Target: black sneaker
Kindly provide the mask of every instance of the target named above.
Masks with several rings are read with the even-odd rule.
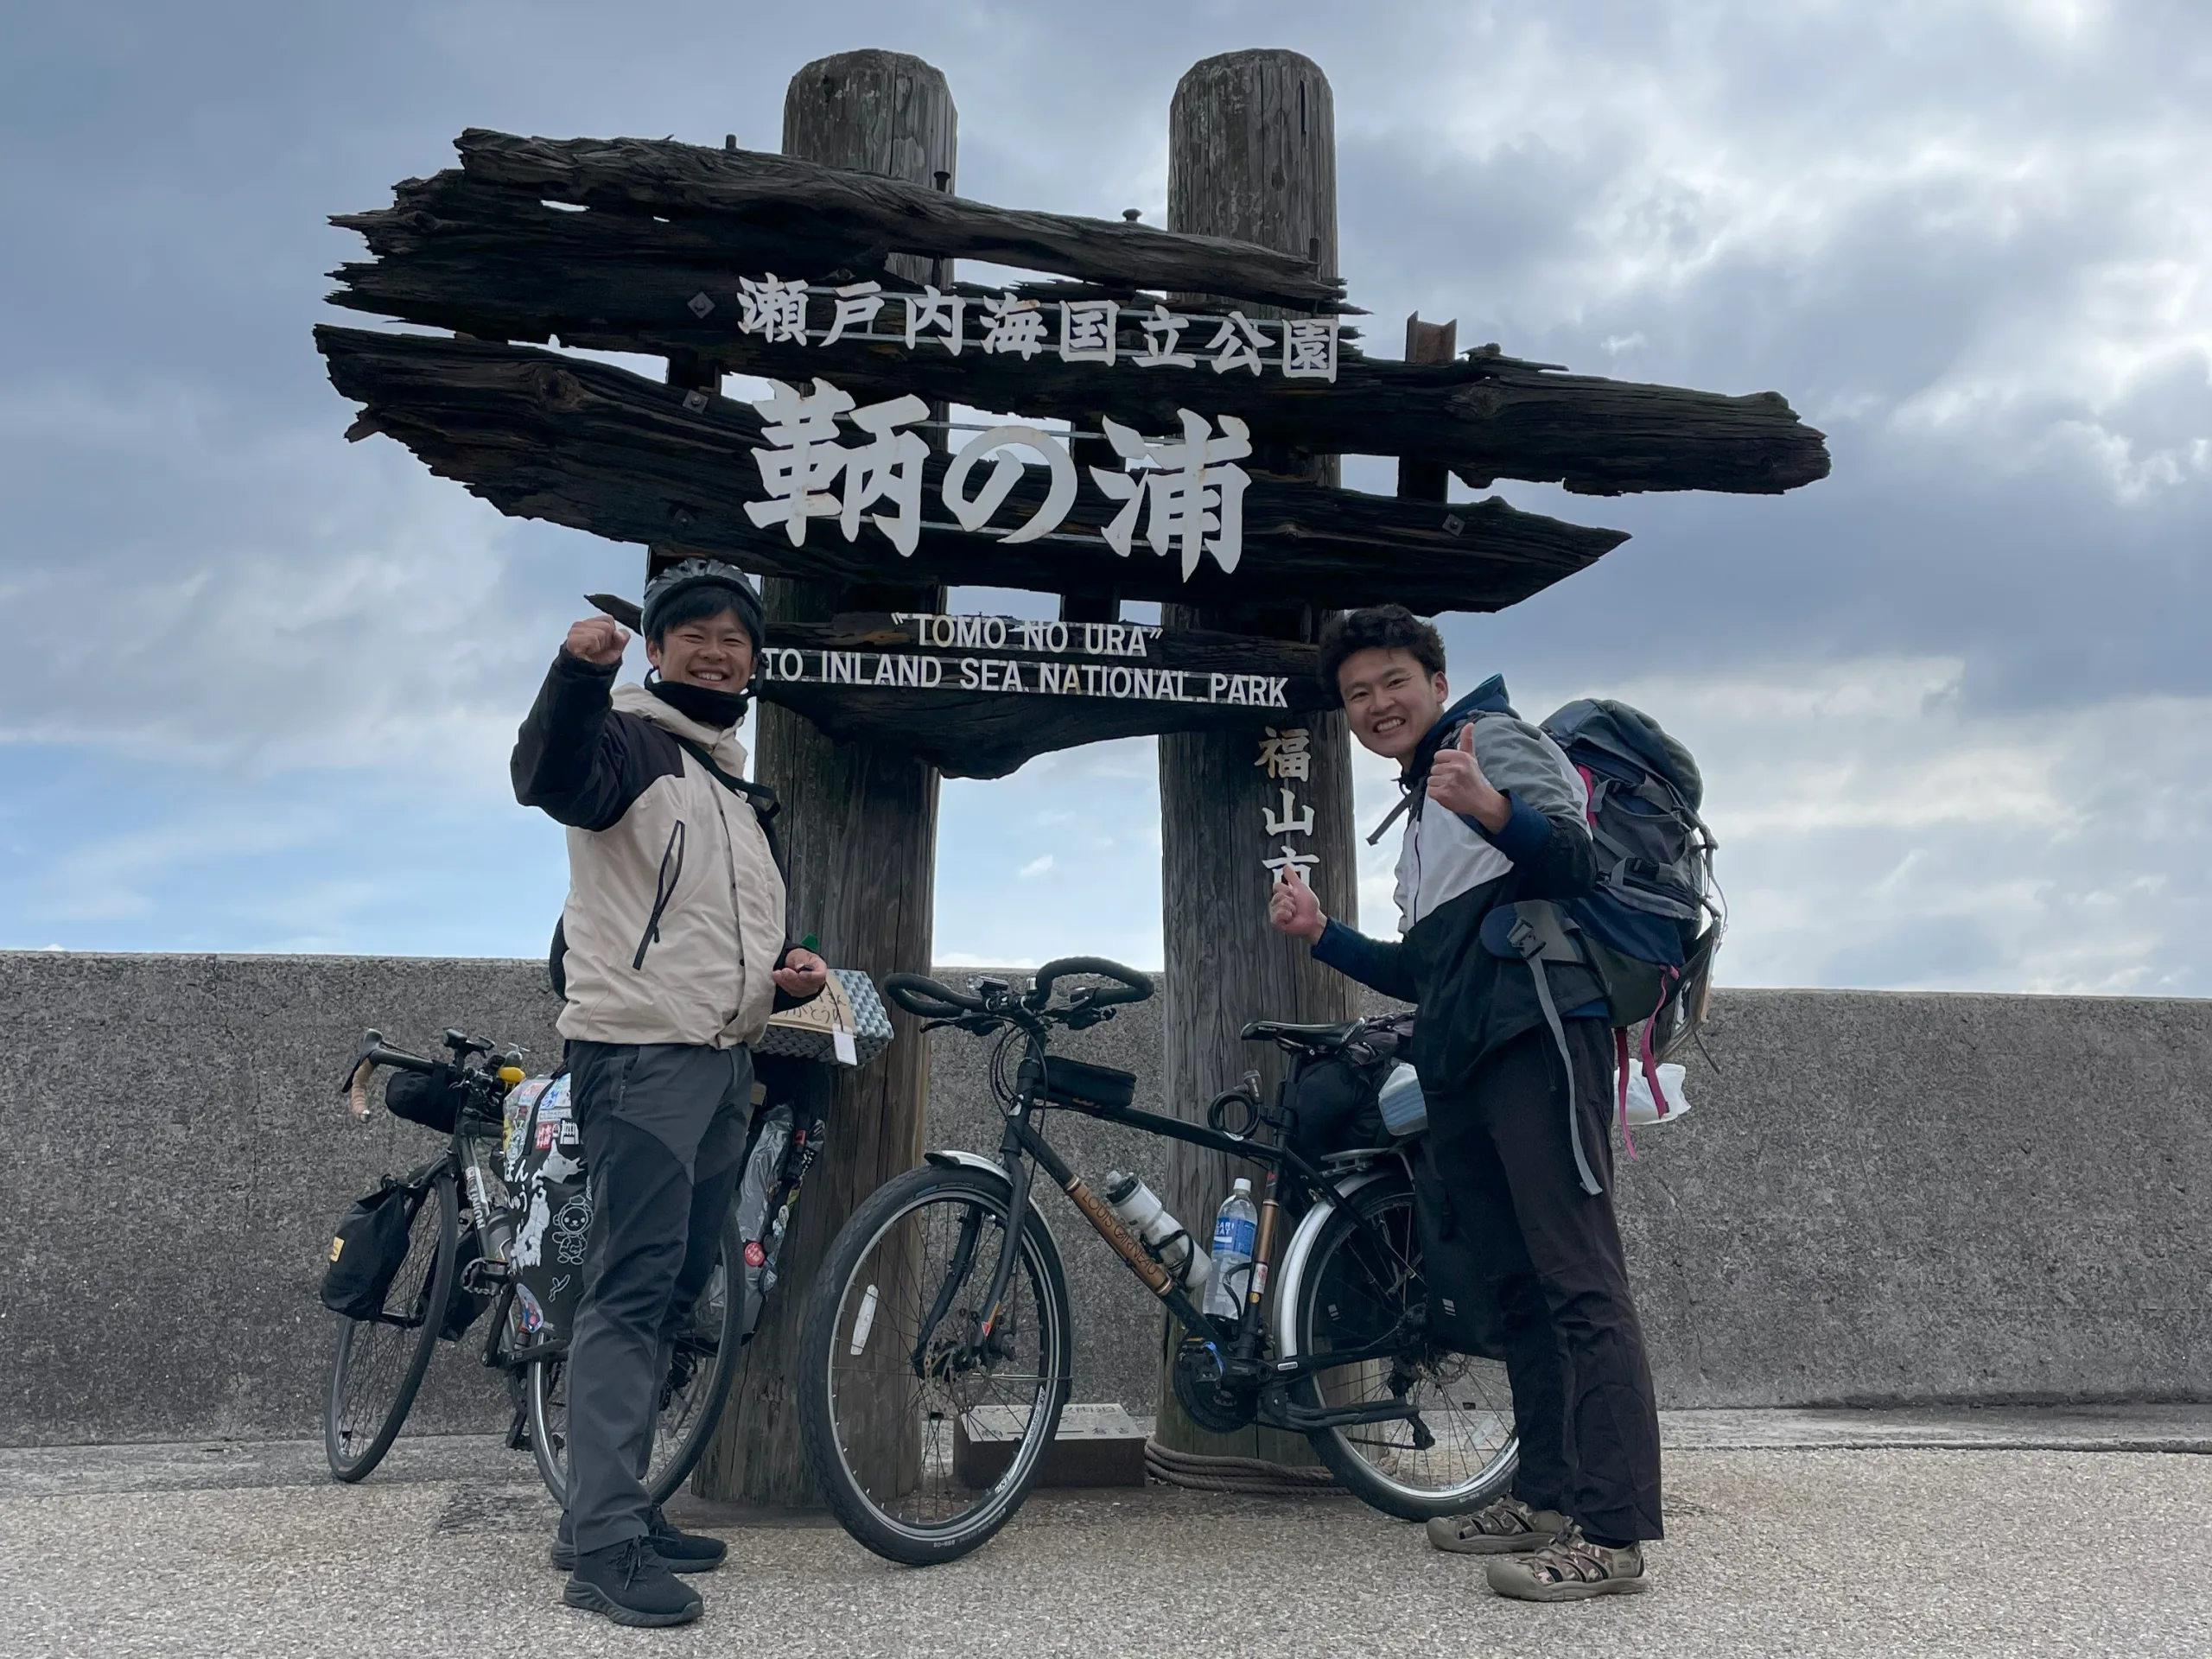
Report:
[[[688,1624],[701,1617],[703,1603],[697,1592],[677,1580],[658,1560],[645,1536],[637,1536],[602,1548],[577,1554],[574,1571],[563,1590],[564,1604],[597,1612],[618,1624],[635,1627],[662,1627]]]
[[[649,1541],[655,1554],[672,1573],[693,1573],[710,1571],[720,1566],[728,1554],[725,1541],[705,1535],[683,1532],[669,1521],[661,1507],[656,1504],[648,1511]]]
[[[728,1546],[722,1541],[703,1535],[685,1533],[670,1522],[658,1505],[649,1510],[647,1539],[655,1555],[668,1571],[680,1574],[702,1573],[717,1568],[727,1556]],[[577,1559],[573,1542],[556,1535],[549,1554],[552,1566],[562,1571],[574,1571]]]

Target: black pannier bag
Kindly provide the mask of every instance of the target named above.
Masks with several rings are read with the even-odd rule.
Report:
[[[322,1305],[352,1320],[370,1320],[382,1313],[386,1295],[407,1257],[411,1224],[426,1195],[423,1189],[410,1186],[387,1176],[375,1191],[355,1201],[343,1214],[333,1236],[320,1295]]]
[[[1290,1147],[1310,1163],[1334,1154],[1380,1146],[1387,1141],[1377,1097],[1411,1033],[1414,1015],[1406,1012],[1367,1020],[1363,1030],[1334,1054],[1300,1057],[1289,1080],[1287,1100],[1297,1116],[1287,1136]]]
[[[385,1090],[386,1108],[398,1117],[449,1135],[454,1130],[464,1094],[449,1065],[439,1063],[431,1072],[396,1071],[387,1081]]]
[[[1413,1178],[1415,1221],[1421,1250],[1421,1272],[1431,1339],[1441,1349],[1498,1360],[1505,1358],[1503,1316],[1489,1266],[1464,1217],[1456,1212],[1450,1192],[1436,1168],[1426,1138],[1407,1149]]]

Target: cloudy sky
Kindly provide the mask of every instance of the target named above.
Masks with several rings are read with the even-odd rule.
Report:
[[[1336,90],[1344,275],[1387,339],[1407,312],[1459,320],[1459,338],[1601,373],[1736,391],[1777,389],[1829,436],[1835,475],[1791,496],[1588,499],[1507,485],[1514,502],[1635,533],[1598,568],[1504,616],[1446,623],[1459,679],[1502,667],[1525,713],[1594,691],[1649,708],[1703,759],[1734,923],[1721,976],[1736,983],[2212,994],[2212,667],[2203,646],[2212,519],[2212,15],[2200,0],[1664,0],[1232,4],[692,3],[386,0],[376,7],[210,2],[9,8],[0,27],[0,947],[529,954],[540,948],[565,881],[559,832],[512,804],[504,770],[514,725],[583,590],[635,585],[639,550],[499,516],[383,439],[355,445],[309,342],[329,269],[359,249],[323,216],[381,204],[394,180],[448,166],[461,128],[777,143],[784,82],[806,60],[864,45],[913,51],[944,69],[961,111],[959,188],[984,200],[1162,220],[1166,105],[1181,70],[1211,53],[1263,44],[1307,52]],[[1155,760],[1141,741],[1047,756],[1008,780],[945,788],[937,913],[940,958],[1012,963],[1079,950],[1159,961]],[[1388,926],[1381,863],[1363,883],[1368,925]],[[1362,779],[1363,823],[1393,797],[1385,772]],[[1352,460],[1347,482],[1387,489],[1388,465]]]

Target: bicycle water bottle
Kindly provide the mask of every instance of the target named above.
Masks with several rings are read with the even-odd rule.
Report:
[[[1153,1254],[1186,1290],[1195,1293],[1210,1279],[1210,1259],[1145,1183],[1135,1174],[1116,1170],[1107,1173],[1102,1193],[1112,1211],[1150,1247]]]
[[[1250,1180],[1239,1176],[1217,1212],[1211,1253],[1213,1272],[1206,1290],[1203,1311],[1209,1315],[1234,1320],[1241,1316],[1243,1299],[1249,1287],[1257,1226],[1257,1212],[1251,1197]]]

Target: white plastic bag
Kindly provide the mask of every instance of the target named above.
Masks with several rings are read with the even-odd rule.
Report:
[[[1689,1111],[1690,1104],[1681,1090],[1686,1069],[1677,1063],[1660,1063],[1656,1069],[1667,1109],[1662,1117],[1640,1063],[1632,1060],[1630,1067],[1626,1109],[1627,1122],[1633,1128],[1674,1121]]]

